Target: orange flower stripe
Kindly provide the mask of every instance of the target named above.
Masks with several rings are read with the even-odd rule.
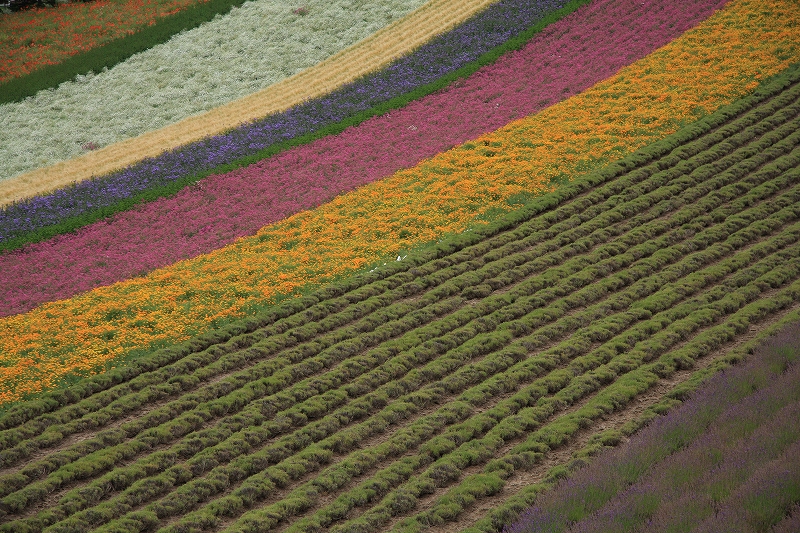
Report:
[[[89,374],[136,348],[181,341],[221,321],[245,314],[250,306],[298,291],[401,254],[410,248],[439,239],[443,234],[461,232],[501,209],[509,209],[508,199],[520,193],[539,194],[553,189],[555,180],[581,175],[676,131],[681,126],[753,90],[762,77],[774,75],[800,59],[800,4],[794,0],[735,0],[693,30],[589,90],[552,107],[434,157],[385,179],[342,196],[314,210],[300,213],[215,252],[66,300],[45,304],[29,313],[0,319],[0,403],[55,386],[70,373]]]

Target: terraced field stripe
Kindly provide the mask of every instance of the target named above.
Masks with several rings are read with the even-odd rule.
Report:
[[[676,8],[672,0],[652,5],[646,18],[635,5],[626,2],[602,0],[547,28],[521,50],[502,59],[448,90],[430,95],[399,110],[333,136],[293,149],[238,171],[212,176],[170,198],[156,201],[85,227],[73,234],[26,247],[17,253],[0,255],[0,316],[26,312],[45,302],[67,298],[94,288],[145,274],[152,270],[211,251],[302,210],[313,208],[337,195],[382,178],[457,144],[531,113],[590,86],[678,35],[679,28],[689,26],[711,10],[711,4],[699,4],[681,16],[680,25],[667,30]],[[7,228],[8,246],[24,244],[30,235],[22,230],[35,226],[42,213],[19,206],[0,217],[0,235]],[[46,202],[50,215],[65,216],[84,202],[97,206],[100,194],[76,200],[68,197]],[[562,59],[552,60],[553,50],[557,50]],[[117,187],[107,196],[116,197]],[[578,68],[586,60],[590,66]],[[601,52],[610,48],[617,52]]]
[[[219,525],[217,516],[229,516],[281,486],[297,495],[295,511],[282,505],[282,517],[305,510],[323,489],[329,492],[389,454],[427,440],[415,470],[433,468],[438,483],[448,486],[448,470],[432,462],[469,438],[464,431],[493,438],[490,427],[506,428],[523,406],[536,404],[541,395],[563,390],[562,396],[581,394],[587,385],[608,383],[608,371],[622,374],[676,341],[675,334],[657,335],[664,326],[685,334],[697,326],[691,320],[730,312],[747,302],[735,294],[752,296],[770,284],[780,288],[787,276],[799,276],[797,241],[800,237],[797,135],[781,106],[766,115],[761,108],[734,123],[740,134],[723,127],[664,157],[568,204],[560,218],[576,228],[556,233],[549,244],[531,232],[526,243],[506,232],[496,237],[496,247],[480,243],[472,251],[487,259],[459,263],[479,271],[477,276],[467,271],[453,279],[463,299],[475,296],[484,284],[498,293],[479,304],[480,314],[465,306],[465,325],[450,340],[438,324],[431,328],[424,347],[410,334],[393,350],[402,357],[375,368],[374,376],[349,383],[344,395],[318,388],[342,382],[342,367],[315,379],[314,397],[285,396],[286,405],[301,404],[278,415],[269,409],[260,416],[276,423],[265,432],[250,429],[194,462],[169,468],[163,477],[130,485],[124,495],[75,514],[55,528],[92,525],[130,513],[107,527],[148,527],[200,503],[197,498],[247,478],[244,484],[207,507],[178,521]],[[126,454],[119,446],[102,454],[94,453],[25,490],[2,499],[6,505],[15,506],[40,491],[54,490],[71,475],[92,476]],[[61,495],[62,511],[101,500],[110,483],[130,483],[135,472],[166,471],[155,462],[113,471],[99,484]],[[358,445],[437,399],[454,408],[416,421],[394,437],[394,448],[359,453]],[[161,425],[140,435],[150,447],[169,443],[205,418],[197,411],[177,420],[164,410]],[[382,386],[385,394],[326,420],[331,410],[349,407],[341,401],[373,391]],[[301,479],[338,454],[344,472],[328,471],[310,486]],[[183,486],[179,492],[140,509],[163,483]],[[338,431],[367,414],[376,400],[388,406],[378,418]],[[557,209],[534,220],[534,226],[545,232],[559,218]],[[32,515],[23,522],[35,529],[61,513]],[[397,481],[414,473],[413,465],[401,465],[385,475]],[[254,451],[261,453],[225,466],[233,450]],[[609,213],[594,216],[585,209],[605,198]],[[231,395],[232,407],[252,405],[252,396]],[[294,455],[291,444],[324,439]],[[382,523],[379,509],[361,518],[372,524]],[[637,342],[650,342],[656,348],[625,352]],[[493,408],[486,402],[498,395],[515,394]],[[173,461],[182,454],[174,449],[158,458]],[[606,367],[611,369],[586,379],[577,376]],[[463,367],[456,374],[444,354]],[[195,482],[185,478],[191,471],[203,476]],[[568,333],[591,324],[582,336]],[[576,239],[567,247],[558,234]],[[299,337],[315,338],[313,327]],[[467,260],[470,247],[456,253]],[[425,287],[412,277],[408,286]],[[321,422],[303,429],[309,418]],[[216,417],[231,413],[221,406]],[[299,431],[274,439],[294,427]],[[463,427],[480,420],[480,428]],[[259,527],[270,525],[257,516]],[[450,323],[458,311],[442,321]]]
[[[138,133],[134,136],[117,133],[124,140],[45,167],[3,176],[14,179],[13,190],[25,189],[24,194],[15,198],[25,198],[33,194],[39,194],[111,172],[186,144],[192,143],[322,96],[339,87],[355,81],[371,72],[381,69],[399,57],[409,53],[437,35],[451,29],[492,4],[495,0],[432,0],[415,3],[419,7],[407,15],[376,32],[335,53],[318,64],[307,68],[291,76],[279,75],[277,81],[259,91],[207,111],[199,110],[156,130]],[[312,48],[306,55],[317,51]],[[11,199],[4,193],[4,199]]]
[[[549,179],[563,176],[563,171],[579,174],[675,130],[682,120],[690,121],[692,98],[708,98],[701,104],[713,107],[756,83],[743,77],[782,69],[788,56],[795,46],[790,26],[795,16],[800,21],[800,6],[793,3],[781,4],[774,17],[764,18],[763,3],[735,2],[677,40],[587,92],[470,144],[452,150],[411,169],[338,198],[315,211],[302,213],[223,250],[152,273],[147,277],[96,290],[69,300],[44,305],[32,312],[0,320],[0,352],[4,361],[1,399],[6,402],[52,387],[69,374],[95,372],[132,349],[179,341],[280,297],[345,274],[408,249],[466,229],[481,215],[491,217],[494,210],[505,209],[515,193],[537,194],[553,187]],[[716,46],[739,46],[743,41],[753,48],[730,56],[733,65],[680,60],[687,46],[708,61],[723,51]],[[674,82],[683,90],[681,100],[658,99]],[[774,30],[775,39],[759,39],[766,27]],[[658,107],[650,108],[635,103],[647,100]],[[744,16],[754,9],[763,14],[753,18]],[[719,86],[708,81],[724,74]],[[622,144],[620,135],[637,133]],[[527,149],[525,158],[510,149]],[[718,66],[723,69],[711,74],[706,69]],[[554,166],[559,160],[570,167]]]
[[[394,270],[401,269],[401,273],[365,287],[349,285],[356,292],[330,300],[333,296],[341,293],[341,288],[322,291],[322,305],[314,298],[293,302],[250,322],[245,330],[262,329],[257,336],[253,333],[238,336],[227,343],[225,352],[251,346],[262,335],[271,335],[271,351],[282,346],[293,346],[298,339],[285,336],[286,328],[300,327],[310,320],[321,320],[326,317],[338,319],[343,313],[331,317],[329,313],[345,310],[349,304],[355,304],[358,309],[347,309],[348,316],[352,313],[359,317],[372,307],[362,300],[409,280],[407,263],[392,264]],[[191,353],[219,342],[220,335],[211,335],[210,339],[192,343],[179,354],[189,353],[187,357],[171,366],[161,367],[174,360],[176,353],[168,349],[166,358],[160,354],[138,362],[138,368],[121,369],[89,381],[92,385],[84,394],[98,391],[95,387],[109,386],[120,380],[132,380],[126,384],[104,394],[94,394],[91,402],[81,402],[79,409],[67,408],[68,415],[48,416],[26,425],[28,435],[33,435],[59,420],[70,420],[72,416],[96,409],[101,398],[107,397],[100,405],[106,405],[132,390],[138,394],[141,389],[156,383],[161,384],[176,374],[185,374],[197,365],[205,364],[213,358],[221,357],[220,347],[216,346],[211,354],[198,355]],[[714,132],[706,133],[704,128],[693,128],[685,139],[693,140],[696,135],[704,134],[701,140],[694,140],[691,145],[682,149],[681,156],[690,158],[683,162],[678,156],[671,156],[670,165],[679,164],[680,173],[697,168],[696,153],[724,141],[728,147],[738,148],[754,136],[782,126],[786,119],[785,111],[797,97],[795,87],[753,109],[746,105],[739,107],[748,113],[723,127],[715,123]],[[561,235],[562,242],[570,234],[578,214],[584,217],[600,215],[599,203],[611,195],[620,193],[649,176],[655,164],[651,163],[636,174],[636,180],[629,178],[626,182],[612,181],[582,200],[559,207],[545,219],[537,219],[534,227],[530,223],[502,234],[503,249],[517,250],[527,242],[536,244]],[[18,424],[44,409],[76,401],[74,397],[58,393],[50,395],[51,401],[37,405],[28,404],[28,410],[13,412],[2,420],[6,424]],[[438,258],[424,266],[412,265],[414,274],[430,276],[435,273],[435,279],[445,281],[465,268],[448,260],[446,271]],[[409,288],[401,286],[396,294],[390,293],[388,297],[393,298],[415,293],[418,289],[416,281]],[[717,164],[716,171],[723,170],[738,159],[728,155]],[[594,220],[594,228],[598,230],[616,221],[612,218],[607,221],[599,217]],[[486,246],[482,244],[471,246],[473,256],[462,256],[466,262]],[[242,364],[242,359],[237,358],[230,362],[219,360],[219,367]],[[164,374],[139,376],[138,372],[156,369]],[[530,258],[554,248],[550,245],[539,252],[540,246],[534,249]],[[221,334],[234,335],[242,332],[241,327],[234,327],[234,332]],[[668,174],[660,179],[673,179],[681,174]],[[473,241],[481,235],[471,233],[466,235]],[[3,440],[6,448],[18,440]],[[758,144],[754,149],[763,150],[768,144]],[[453,293],[443,292],[438,297],[447,297]],[[277,341],[277,333],[283,333],[283,340]],[[340,320],[333,320],[339,326],[345,323]],[[205,374],[198,379],[207,379],[209,375]],[[495,251],[493,257],[503,257]],[[58,433],[63,434],[67,431],[62,428]],[[424,281],[425,286],[434,282]],[[749,98],[756,102],[760,98]]]

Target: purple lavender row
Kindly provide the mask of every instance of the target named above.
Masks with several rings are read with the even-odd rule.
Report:
[[[794,442],[781,457],[772,461],[765,465],[722,504],[715,513],[696,528],[693,533],[739,532],[744,533],[758,533],[768,531],[772,533],[800,533],[800,442]],[[798,420],[796,412],[794,422]]]
[[[750,483],[750,479],[761,479],[764,469],[771,470],[771,465],[781,462],[788,446],[800,444],[800,425],[787,425],[787,420],[800,420],[800,365],[794,365],[790,372],[779,376],[767,387],[731,406],[692,444],[658,463],[638,482],[630,486],[600,510],[571,527],[570,533],[600,533],[620,530],[622,524],[638,526],[639,530],[651,532],[687,530],[707,521],[711,531],[734,531],[729,528],[715,528],[715,508],[728,507],[734,494],[746,501],[748,495],[741,492],[744,487],[760,493],[759,483]]]
[[[800,416],[800,324],[794,324],[757,349],[746,362],[715,376],[684,404],[654,421],[623,447],[609,451],[538,499],[537,504],[522,515],[517,522],[504,528],[504,533],[531,533],[549,531],[587,532],[620,530],[623,524],[632,531],[694,530],[700,523],[702,531],[733,531],[722,524],[730,525],[733,516],[745,520],[747,501],[757,508],[762,494],[800,489],[799,477],[774,476],[776,472],[798,472],[800,461],[792,460],[800,444],[800,427],[786,423]],[[770,507],[788,512],[795,502],[791,497],[777,506],[774,494]]]
[[[182,178],[208,171],[219,166],[256,153],[279,142],[290,140],[339,122],[391,99],[408,93],[460,68],[535,24],[548,14],[564,6],[568,0],[503,0],[381,70],[365,76],[327,96],[307,102],[283,112],[249,123],[227,133],[207,138],[147,159],[98,179],[88,180],[67,188],[19,202],[0,211],[0,242],[112,205],[150,189],[162,187]]]

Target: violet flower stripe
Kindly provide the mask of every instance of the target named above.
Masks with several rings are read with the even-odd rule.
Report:
[[[367,121],[343,132],[287,151],[253,165],[226,174],[211,176],[169,198],[158,200],[85,227],[76,232],[0,255],[0,316],[22,313],[44,302],[61,299],[214,250],[302,210],[311,209],[343,193],[413,165],[444,150],[530,114],[584,90],[659,47],[702,20],[725,2],[718,0],[702,0],[687,6],[678,0],[654,0],[643,4],[626,0],[600,0],[582,8],[547,28],[519,51],[507,55],[446,90],[428,96],[401,109]]]
[[[504,527],[502,533],[530,533],[559,530],[580,531],[587,529],[614,530],[617,525],[608,524],[626,512],[625,506],[638,495],[657,495],[668,522],[683,511],[681,505],[690,510],[687,503],[692,497],[700,499],[701,488],[745,458],[750,462],[748,468],[762,466],[751,459],[771,448],[764,443],[780,432],[775,428],[786,422],[786,410],[798,409],[797,398],[800,368],[796,355],[800,349],[800,323],[793,323],[762,344],[743,362],[713,376],[686,401],[644,427],[625,444],[600,454],[587,466],[561,482],[521,515],[515,522]],[[674,477],[663,477],[670,468],[695,474],[693,479],[677,485]],[[588,511],[596,510],[567,526],[573,509],[580,509],[592,498]],[[757,420],[761,426],[749,434],[736,434],[743,428],[736,421]],[[648,524],[648,530],[662,531],[668,528],[659,522],[662,511],[656,511]],[[644,468],[638,481],[630,485],[627,476],[631,465],[640,465]],[[720,464],[715,465],[709,450],[723,451]],[[718,523],[710,531],[730,531]],[[760,388],[750,389],[756,383],[763,384]],[[770,446],[780,445],[779,439]]]
[[[800,366],[794,364],[790,374],[775,375],[769,385],[730,407],[701,435],[689,445],[652,466],[640,480],[625,489],[599,510],[575,524],[569,529],[573,533],[597,533],[622,529],[622,524],[630,524],[638,520],[650,531],[666,531],[676,527],[678,523],[697,523],[711,515],[712,507],[706,498],[710,488],[717,484],[731,489],[746,484],[747,479],[756,475],[768,463],[777,459],[792,442],[796,442],[800,427],[781,429],[788,420],[800,420],[800,404],[797,400]],[[640,519],[638,513],[641,496],[656,498],[658,502],[653,514],[646,519]],[[676,472],[692,472],[693,479],[680,482],[676,481]],[[729,527],[715,531],[733,531]],[[720,453],[722,457],[716,457],[711,451]],[[693,499],[701,505],[692,506]],[[693,516],[693,512],[698,512],[701,516]]]
[[[505,0],[493,5],[405,57],[399,59],[380,71],[362,78],[324,97],[245,125],[230,132],[205,139],[143,161],[99,179],[88,180],[49,194],[28,199],[0,209],[0,242],[93,210],[114,204],[149,189],[160,187],[185,177],[203,172],[257,152],[276,143],[289,140],[339,122],[360,112],[432,82],[472,61],[538,22],[546,15],[564,6],[568,0]]]

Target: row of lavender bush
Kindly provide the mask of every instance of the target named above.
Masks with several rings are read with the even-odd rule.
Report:
[[[437,90],[495,60],[505,51],[519,47],[544,25],[573,11],[589,0],[539,0],[535,2],[520,0],[506,0],[493,5],[464,23],[381,70],[366,76],[326,96],[215,136],[164,153],[108,175],[11,205],[0,211],[0,249],[8,249],[72,230],[130,207],[136,203],[172,194],[184,186],[214,172],[223,172],[255,162],[296,144],[304,144],[315,138],[341,131],[370,117],[404,105],[413,100]]]
[[[602,454],[591,464],[540,497],[536,505],[524,513],[516,523],[505,528],[504,533],[560,532],[693,531],[796,531],[800,522],[800,424],[800,323],[795,323],[764,344],[743,363],[717,375],[680,407],[657,419],[624,446]]]

